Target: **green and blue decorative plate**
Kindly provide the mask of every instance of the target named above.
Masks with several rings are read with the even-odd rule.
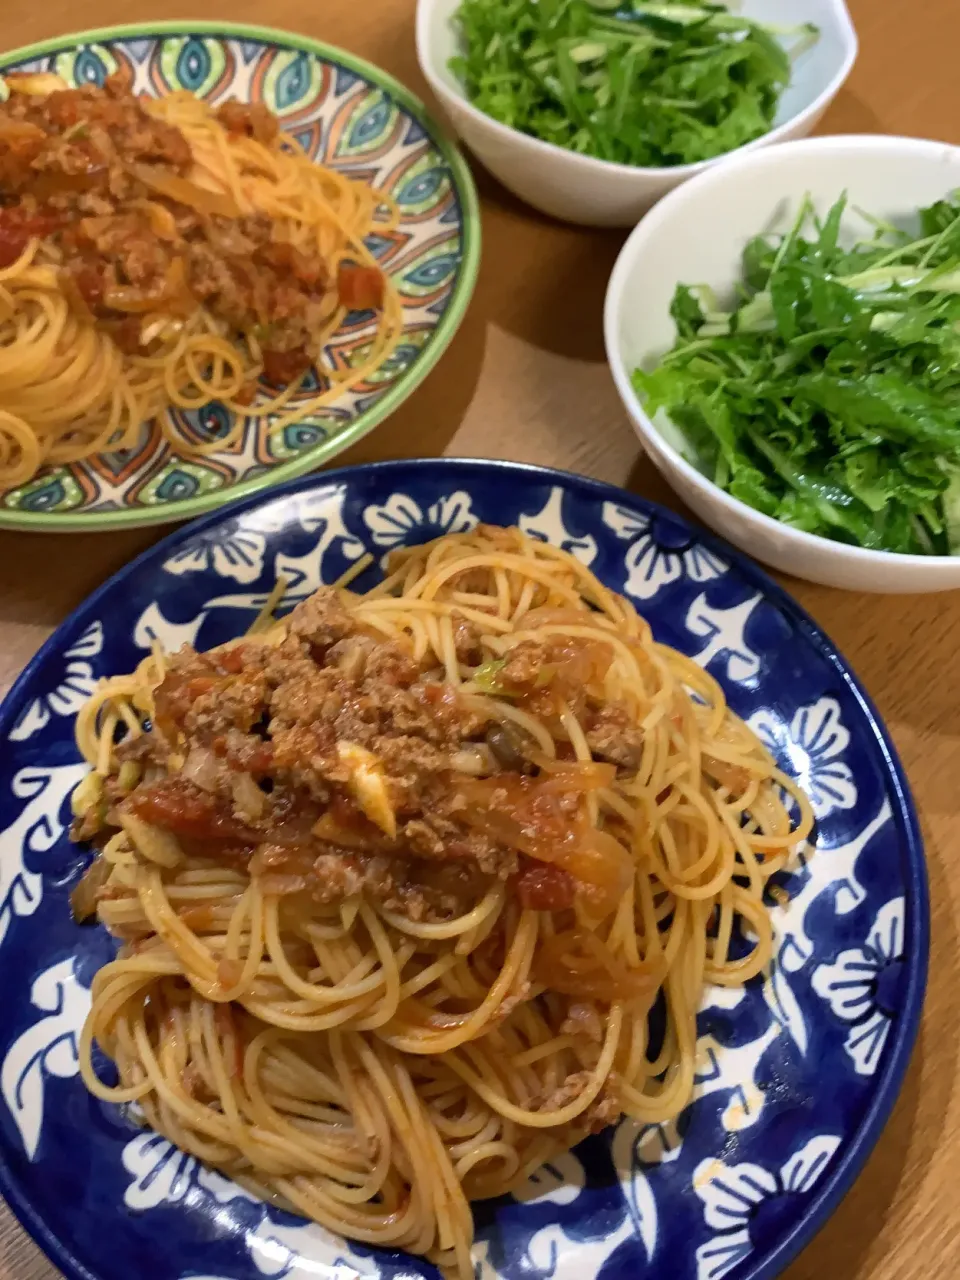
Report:
[[[385,72],[341,50],[292,33],[226,23],[158,22],[83,32],[0,55],[0,75],[13,70],[53,70],[71,84],[99,83],[117,68],[127,68],[136,92],[156,97],[182,88],[218,103],[230,99],[264,102],[314,159],[391,193],[401,213],[398,229],[367,242],[401,294],[405,328],[398,348],[371,376],[327,406],[293,426],[272,432],[269,416],[250,417],[242,437],[220,452],[182,457],[170,450],[157,423],[144,424],[137,447],[66,466],[47,468],[26,485],[0,494],[0,526],[52,531],[93,530],[182,520],[316,468],[344,450],[395,410],[434,366],[458,327],[472,292],[479,264],[480,222],[476,192],[465,160],[426,113],[419,100]],[[351,313],[328,345],[326,356],[339,367],[363,360],[375,328],[372,313]],[[171,410],[182,433],[202,444],[228,433],[232,414],[215,401],[198,411]],[[316,391],[308,380],[304,397]]]

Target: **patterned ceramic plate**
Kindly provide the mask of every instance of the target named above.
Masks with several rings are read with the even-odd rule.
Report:
[[[401,294],[405,325],[397,351],[361,384],[300,423],[271,434],[268,417],[251,417],[241,439],[219,453],[180,458],[165,443],[159,425],[144,425],[137,448],[46,470],[28,484],[0,495],[0,525],[55,531],[88,530],[183,520],[319,466],[347,448],[399,406],[438,361],[462,319],[475,282],[480,252],[480,218],[475,188],[465,161],[413,95],[385,72],[345,52],[295,34],[225,23],[154,23],[85,32],[0,55],[0,71],[50,68],[71,84],[99,83],[117,68],[127,70],[136,92],[156,97],[183,88],[217,103],[230,98],[264,102],[315,159],[393,194],[402,215],[397,231],[367,241]],[[372,314],[351,313],[326,348],[329,360],[341,369],[364,359],[373,330]],[[200,411],[169,411],[184,435],[204,444],[228,432],[234,417],[215,401]],[[316,382],[307,380],[302,396],[315,393]]]
[[[659,638],[693,656],[720,680],[731,703],[810,793],[817,816],[816,849],[804,848],[783,883],[789,903],[776,909],[776,958],[772,973],[741,990],[709,990],[702,1005],[696,1098],[676,1124],[643,1128],[626,1122],[544,1169],[516,1196],[477,1207],[477,1280],[770,1280],[815,1232],[849,1186],[888,1117],[915,1038],[926,975],[929,909],[920,837],[906,783],[878,715],[834,647],[783,592],[741,556],[668,513],[614,488],[558,473],[492,462],[394,462],[310,478],[196,523],[158,544],[105,585],[61,627],[23,674],[0,712],[0,1108],[0,1189],[61,1269],[75,1280],[285,1280],[437,1277],[422,1260],[367,1250],[263,1204],[86,1093],[77,1075],[76,1047],[93,973],[113,951],[104,932],[72,924],[67,899],[85,858],[66,838],[69,793],[84,771],[73,743],[73,715],[98,676],[132,669],[156,635],[166,646],[215,644],[245,629],[280,573],[297,599],[337,576],[359,557],[486,522],[512,523],[573,552],[646,614]]]

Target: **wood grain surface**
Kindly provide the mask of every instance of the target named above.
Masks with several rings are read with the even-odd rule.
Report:
[[[857,1183],[819,1236],[786,1272],[786,1280],[944,1280],[960,1275],[960,1094],[956,1088],[960,1031],[960,681],[956,681],[960,593],[923,597],[861,596],[788,580],[787,585],[847,655],[886,718],[914,788],[926,838],[933,916],[930,981],[921,1036],[894,1115]],[[612,482],[676,508],[678,501],[640,452],[605,365],[600,324],[605,284],[623,235],[560,226],[526,209],[478,170],[483,207],[483,260],[476,294],[457,337],[435,371],[395,415],[341,459],[345,462],[443,454],[506,458],[561,467]],[[960,0],[849,0],[861,42],[860,62],[820,128],[827,132],[884,132],[960,141],[960,93],[956,71],[960,32]],[[0,43],[7,49],[83,27],[147,19],[200,16],[283,26],[340,45],[385,67],[419,94],[428,96],[415,59],[412,0],[186,0],[84,0],[1,0]],[[0,694],[55,626],[94,588],[161,533],[146,531],[54,536],[0,532]],[[57,1280],[58,1276],[0,1202],[0,1280]]]

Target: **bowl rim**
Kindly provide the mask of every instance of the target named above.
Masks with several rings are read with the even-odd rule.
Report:
[[[450,172],[460,211],[461,252],[457,278],[446,308],[427,343],[397,382],[347,427],[291,459],[255,473],[237,483],[203,494],[151,507],[143,505],[116,510],[62,513],[21,511],[3,506],[0,493],[0,529],[15,528],[47,533],[92,532],[167,524],[188,520],[317,469],[358,442],[394,412],[433,370],[459,329],[474,291],[480,266],[482,231],[479,197],[470,167],[454,138],[418,96],[387,71],[348,50],[300,33],[253,23],[184,18],[117,24],[80,30],[0,52],[0,76],[8,65],[93,43],[181,35],[219,36],[297,49],[316,59],[342,66],[370,84],[383,90],[408,114],[419,123]]]
[[[792,129],[823,112],[845,83],[858,57],[859,40],[846,0],[826,0],[838,20],[844,55],[842,63],[831,79],[812,102],[785,121],[747,143],[709,159],[677,166],[635,166],[581,154],[524,133],[489,116],[470,102],[458,83],[455,88],[443,78],[437,68],[430,39],[430,21],[441,0],[417,0],[415,26],[416,47],[419,66],[434,93],[443,102],[454,102],[473,122],[504,141],[518,143],[533,155],[565,159],[574,167],[579,167],[585,177],[600,175],[642,178],[647,181],[663,177],[684,182],[735,157],[777,144],[787,130]]]
[[[746,171],[776,165],[784,153],[855,150],[861,153],[905,149],[934,161],[949,156],[960,167],[960,145],[904,135],[841,134],[791,140],[748,155],[738,156],[722,169],[709,170],[667,194],[635,227],[620,250],[609,279],[604,304],[603,328],[607,360],[621,400],[639,436],[668,458],[670,465],[698,490],[720,502],[730,513],[745,516],[762,529],[786,538],[794,550],[825,551],[864,568],[884,565],[892,568],[927,567],[942,575],[951,565],[960,578],[960,555],[924,555],[871,549],[849,544],[794,528],[752,507],[719,487],[684,457],[656,426],[634,388],[620,349],[618,326],[627,301],[627,277],[650,238],[666,225],[683,202],[694,202],[720,182],[737,181]]]

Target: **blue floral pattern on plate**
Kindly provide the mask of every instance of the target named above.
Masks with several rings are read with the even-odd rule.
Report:
[[[264,485],[272,471],[279,480],[311,470],[346,447],[398,405],[439,357],[458,324],[475,280],[479,248],[479,216],[471,177],[457,150],[433,125],[416,99],[383,72],[344,53],[299,36],[224,23],[155,23],[73,36],[0,56],[0,71],[53,71],[71,85],[100,84],[111,74],[121,74],[138,94],[153,98],[185,89],[215,104],[231,99],[265,104],[312,158],[394,197],[398,224],[368,237],[367,245],[391,279],[401,302],[402,330],[396,351],[361,381],[300,422],[274,431],[270,415],[252,414],[235,443],[207,454],[174,455],[158,422],[144,424],[133,448],[43,470],[26,484],[0,494],[0,524],[87,520],[93,529],[105,515],[127,524],[170,521],[221,505],[228,498]],[[350,312],[327,344],[322,365],[342,371],[365,362],[376,330],[375,313]],[[234,418],[224,405],[214,401],[197,410],[167,410],[166,417],[181,435],[204,447],[229,432]],[[294,405],[309,399],[319,389],[315,373],[296,394]]]
[[[67,899],[87,857],[66,839],[70,791],[84,771],[72,739],[73,715],[94,678],[131,669],[157,638],[167,647],[216,644],[247,626],[281,573],[290,584],[287,601],[301,599],[370,552],[375,561],[357,585],[373,583],[389,550],[485,522],[515,524],[574,553],[609,585],[632,596],[660,638],[706,665],[783,765],[809,789],[817,812],[816,848],[799,848],[775,910],[775,959],[770,973],[739,990],[708,989],[700,1013],[695,1099],[677,1121],[660,1127],[623,1123],[542,1169],[515,1195],[477,1207],[476,1280],[624,1280],[667,1274],[674,1280],[768,1280],[786,1264],[840,1199],[876,1139],[895,1098],[917,1030],[926,973],[929,910],[921,846],[910,795],[885,731],[843,659],[790,598],[745,559],[670,513],[607,486],[554,472],[485,461],[388,462],[309,478],[186,527],[152,548],[92,596],[40,651],[0,709],[0,958],[8,982],[0,1015],[0,1188],[64,1272],[88,1280],[255,1280],[259,1277],[412,1280],[437,1274],[422,1260],[365,1249],[263,1203],[135,1124],[135,1117],[88,1097],[77,1075],[77,1045],[93,974],[114,949],[103,930],[73,925]]]

